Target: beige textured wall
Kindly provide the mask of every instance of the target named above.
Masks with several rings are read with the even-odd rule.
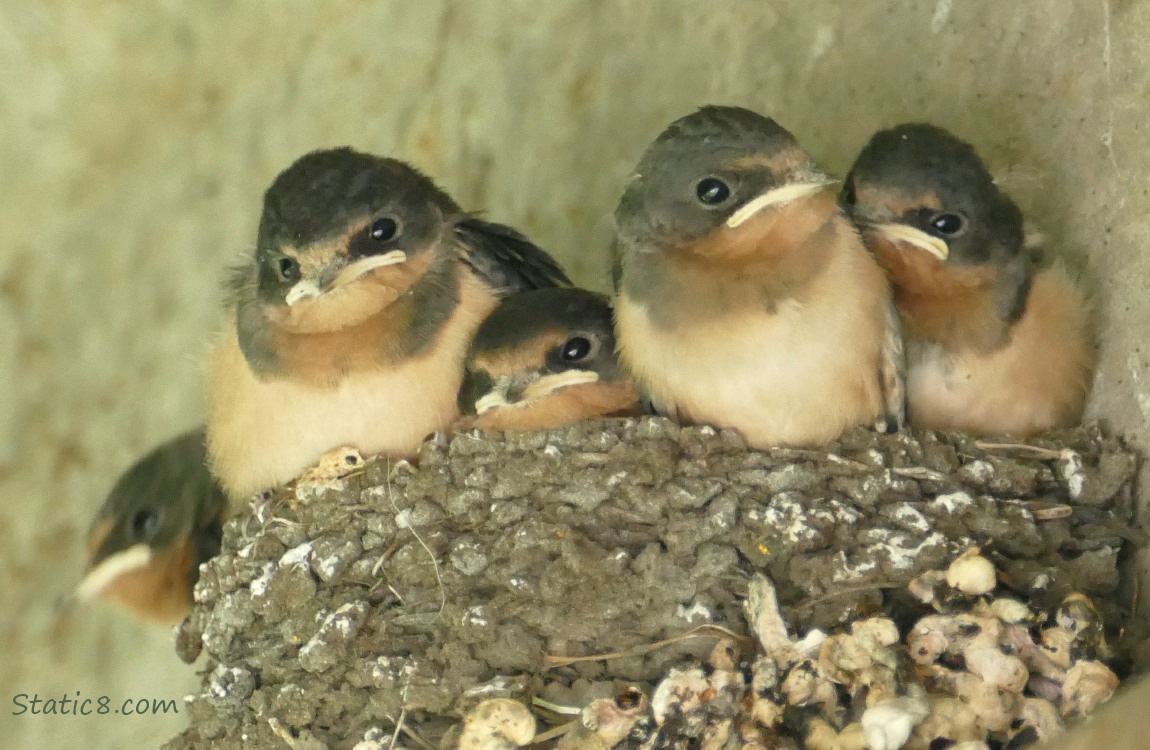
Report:
[[[975,141],[1033,219],[1095,277],[1108,326],[1092,412],[1147,446],[1150,411],[1150,280],[1147,115],[1150,110],[1150,4],[1130,1],[871,0],[789,0],[710,3],[580,0],[460,2],[38,3],[0,3],[0,405],[0,679],[0,746],[19,747],[153,747],[179,727],[180,718],[11,716],[14,693],[180,697],[195,676],[171,655],[170,637],[103,608],[66,609],[60,602],[80,574],[83,530],[112,480],[136,454],[202,417],[200,362],[207,334],[218,322],[217,289],[223,265],[253,242],[262,188],[294,157],[315,147],[348,144],[413,160],[467,205],[520,226],[557,253],[583,283],[606,288],[605,243],[614,202],[641,149],[668,121],[705,102],[743,104],[777,116],[831,169],[843,170],[872,129],[909,119],[932,119]]]

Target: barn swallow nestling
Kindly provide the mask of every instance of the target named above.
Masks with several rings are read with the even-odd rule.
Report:
[[[286,483],[334,449],[349,446],[364,454],[413,455],[426,435],[448,428],[457,416],[457,400],[467,348],[480,323],[503,296],[534,288],[570,283],[553,259],[516,230],[470,216],[426,177],[403,162],[341,148],[307,153],[278,176],[266,192],[254,256],[237,274],[233,282],[234,321],[212,354],[209,376],[208,452],[211,468],[230,497],[239,498]]]
[[[201,428],[167,442],[140,459],[119,478],[98,513],[89,532],[89,569],[77,592],[80,599],[105,598],[123,605],[142,619],[170,624],[186,615],[192,601],[192,589],[199,576],[199,565],[219,551],[223,516],[226,505],[224,494],[212,478],[205,463],[204,433]]]
[[[1037,270],[1025,241],[1021,212],[1010,198],[1000,191],[973,148],[939,127],[909,123],[877,133],[863,149],[843,186],[842,197],[866,241],[889,276],[896,305],[901,315],[907,350],[907,391],[909,419],[915,426],[934,429],[959,429],[974,433],[1027,435],[1080,422],[1095,359],[1088,304],[1082,292],[1057,265]]]
[[[616,356],[611,308],[605,296],[581,289],[553,288],[525,292],[504,300],[479,328],[468,356],[459,400],[462,417],[454,429],[524,430],[545,429],[595,417],[632,415],[640,413],[637,387],[621,368]]]
[[[753,447],[819,445],[832,440],[853,424],[877,424],[888,430],[902,425],[901,343],[885,277],[836,203],[830,178],[814,166],[791,134],[772,120],[742,108],[708,106],[671,124],[645,152],[616,209],[617,292],[615,315],[621,358],[659,412],[690,421],[737,428]]]

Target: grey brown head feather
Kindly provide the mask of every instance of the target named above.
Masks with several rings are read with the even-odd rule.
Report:
[[[501,406],[527,400],[541,389],[534,386],[544,380],[554,385],[617,381],[626,378],[617,359],[611,307],[604,295],[576,288],[545,288],[521,293],[507,298],[491,313],[478,330],[469,353],[459,403],[462,414],[476,414],[478,405],[493,394],[499,394]]]
[[[265,193],[255,255],[259,296],[265,303],[280,304],[290,300],[292,292],[311,277],[322,292],[325,283],[333,282],[347,265],[365,259],[391,257],[402,263],[401,257],[434,250],[448,227],[463,214],[456,203],[421,172],[403,162],[342,148],[306,154],[279,175]],[[339,244],[337,256],[328,267],[309,272],[304,258],[331,241]]]
[[[198,565],[218,552],[226,503],[225,496],[206,466],[204,432],[202,427],[164,443],[135,462],[116,482],[92,524],[90,536],[89,570],[93,571],[112,558],[142,545],[155,556],[190,538],[194,547],[194,554],[187,574],[190,587],[198,577]]]
[[[743,221],[769,205],[779,205],[825,186],[830,180],[814,166],[793,136],[776,121],[740,107],[707,106],[670,124],[645,151],[620,200],[615,213],[616,285],[632,285],[632,293],[644,293],[635,286],[637,279],[646,279],[657,286],[660,273],[656,260],[643,257],[671,253],[713,233],[736,229]],[[641,274],[627,274],[626,268],[641,264]]]
[[[266,192],[256,248],[250,263],[238,271],[232,285],[240,347],[254,370],[270,375],[281,368],[274,337],[269,330],[269,311],[338,292],[379,270],[386,273],[389,267],[418,263],[422,275],[401,292],[411,295],[418,311],[403,334],[398,356],[413,354],[427,347],[458,302],[458,274],[468,268],[500,296],[545,285],[569,283],[561,268],[543,251],[516,230],[466,215],[452,199],[423,174],[404,162],[342,148],[308,153],[279,175]]]
[[[994,266],[998,269],[996,305],[1003,319],[1012,322],[1022,317],[1029,289],[1033,260],[1025,245],[1023,217],[1016,204],[1000,190],[973,147],[940,127],[913,122],[876,133],[860,152],[839,194],[846,209],[864,232],[887,233],[892,240],[900,240],[909,252],[930,252],[948,265],[957,267]]]
[[[616,231],[624,254],[634,247],[705,236],[719,227],[738,208],[770,188],[782,185],[791,177],[787,170],[771,169],[757,159],[800,149],[793,136],[772,119],[738,107],[707,106],[670,124],[646,150],[629,181],[615,213]],[[706,179],[720,180],[729,192],[722,200],[702,201],[699,184]],[[803,159],[796,170],[810,165]]]

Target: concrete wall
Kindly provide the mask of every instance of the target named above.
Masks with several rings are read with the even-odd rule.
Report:
[[[344,144],[410,159],[435,177],[466,206],[521,226],[558,255],[584,284],[605,288],[608,221],[623,180],[647,142],[670,120],[705,102],[742,104],[776,116],[830,169],[843,170],[872,130],[910,118],[937,121],[975,142],[1034,220],[1095,279],[1107,328],[1092,410],[1144,447],[1150,444],[1150,266],[1145,125],[1150,107],[1150,4],[1131,1],[872,0],[789,0],[706,3],[587,0],[456,2],[231,3],[216,2],[139,4],[7,3],[0,5],[0,437],[0,672],[0,736],[5,747],[153,747],[180,727],[180,718],[12,716],[14,694],[179,698],[196,679],[171,653],[169,633],[139,626],[107,608],[68,608],[60,602],[80,576],[84,530],[113,479],[135,455],[202,417],[201,361],[207,335],[220,321],[216,294],[224,265],[253,244],[262,188],[294,157],[316,147]]]

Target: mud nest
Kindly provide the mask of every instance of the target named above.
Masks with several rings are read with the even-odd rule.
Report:
[[[189,728],[165,747],[340,749],[455,745],[463,718],[485,700],[500,697],[553,708],[651,694],[674,671],[714,667],[716,641],[754,640],[743,604],[754,581],[770,580],[790,633],[842,633],[862,619],[885,616],[905,635],[931,609],[908,593],[907,584],[977,545],[997,571],[997,587],[1038,613],[1054,613],[1069,594],[1082,593],[1096,604],[1114,652],[1110,664],[1121,674],[1141,665],[1142,623],[1131,620],[1118,563],[1132,532],[1134,455],[1094,428],[1080,428],[1017,445],[980,443],[962,434],[885,435],[858,429],[822,450],[748,451],[739,434],[647,418],[581,424],[543,433],[467,434],[427,442],[415,463],[370,460],[344,479],[298,485],[258,500],[226,527],[221,554],[203,567],[193,612],[179,628],[177,649],[187,662],[207,653],[202,689],[188,699]],[[728,665],[750,686],[754,648]],[[651,731],[621,737],[619,746],[652,746]],[[536,715],[559,724],[571,718],[542,709]],[[746,747],[750,742],[731,733],[727,746]]]

